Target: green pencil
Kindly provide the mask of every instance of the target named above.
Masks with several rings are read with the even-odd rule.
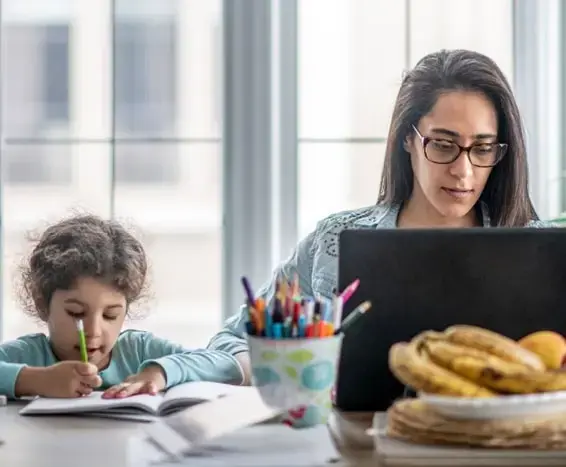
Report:
[[[86,344],[86,339],[85,337],[83,321],[80,319],[76,321],[77,328],[79,335],[79,343],[81,356],[81,360],[85,363],[88,363],[88,356]]]

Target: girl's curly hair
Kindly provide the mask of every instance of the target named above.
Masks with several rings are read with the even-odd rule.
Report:
[[[92,277],[111,285],[124,294],[128,307],[142,296],[147,285],[148,265],[146,255],[142,244],[118,222],[101,218],[94,215],[79,215],[64,220],[48,227],[38,239],[29,257],[21,268],[21,277],[20,298],[25,311],[30,315],[41,318],[45,317],[55,290],[67,290],[72,287],[80,277]]]

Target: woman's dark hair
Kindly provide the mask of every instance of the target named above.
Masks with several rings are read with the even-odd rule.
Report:
[[[387,143],[378,203],[387,204],[401,204],[410,198],[413,186],[413,173],[409,154],[403,146],[413,126],[417,126],[421,118],[429,113],[442,93],[457,90],[481,92],[489,98],[497,110],[499,141],[509,144],[506,155],[493,169],[480,198],[488,205],[492,226],[522,226],[538,218],[528,193],[528,172],[524,132],[518,107],[506,78],[493,60],[479,53],[465,50],[443,50],[424,57],[404,76],[393,111]]]
[[[47,228],[37,241],[29,257],[22,266],[20,295],[25,311],[34,316],[45,317],[53,295],[56,290],[69,290],[81,276],[95,278],[111,285],[124,294],[128,306],[140,298],[145,288],[148,268],[146,255],[141,243],[120,224],[115,221],[103,219],[93,215],[79,215],[62,221]]]

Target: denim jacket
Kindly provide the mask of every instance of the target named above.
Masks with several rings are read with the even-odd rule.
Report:
[[[299,279],[299,285],[304,295],[331,298],[332,291],[337,284],[338,261],[338,244],[340,232],[346,229],[371,229],[396,228],[399,206],[374,205],[360,209],[345,211],[333,214],[320,221],[312,232],[301,240],[289,258],[279,265],[275,270],[270,281],[263,285],[257,293],[268,302],[273,298],[276,278],[282,276],[290,280],[297,274]],[[234,355],[248,350],[245,338],[245,324],[247,316],[243,310],[226,320],[223,329],[212,338],[208,348],[224,351]],[[490,219],[486,204],[481,203],[481,210],[483,226],[490,227]],[[550,225],[544,221],[533,221],[527,227],[545,227]]]

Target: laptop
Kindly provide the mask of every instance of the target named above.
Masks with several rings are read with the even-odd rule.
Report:
[[[388,351],[394,343],[409,340],[421,331],[430,329],[441,331],[453,324],[468,324],[480,326],[516,339],[538,330],[553,330],[566,336],[566,228],[473,228],[468,229],[407,229],[345,230],[340,234],[338,283],[340,291],[357,278],[361,280],[359,288],[343,308],[343,320],[361,301],[370,300],[373,307],[345,334],[341,354],[336,392],[336,406],[343,411],[384,411],[405,392],[388,368]]]

